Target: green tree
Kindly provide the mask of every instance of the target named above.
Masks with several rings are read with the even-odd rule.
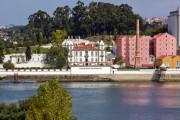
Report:
[[[46,40],[50,35],[51,31],[51,27],[50,27],[52,22],[52,18],[44,11],[38,10],[40,11],[38,11],[35,13],[29,16],[28,21],[29,19],[29,22],[26,28],[26,33],[27,35],[32,37],[33,39],[32,34],[34,34],[35,32],[36,36],[36,38],[39,45],[40,43],[39,39],[40,40],[40,39],[37,38],[40,37],[41,32],[45,41]],[[44,42],[44,41],[40,41],[42,42]]]
[[[16,103],[7,104],[1,103],[0,106],[0,120],[25,120],[25,110],[26,112],[29,106],[29,102],[30,104],[29,100],[25,100],[27,101],[20,101]]]
[[[48,51],[47,56],[47,63],[54,67],[61,69],[63,69],[61,68],[67,64],[67,53],[66,49],[62,47],[62,43],[64,40],[66,36],[66,32],[62,30],[56,30],[56,31],[52,33],[52,41],[53,47]]]
[[[30,27],[32,29],[44,30],[46,27],[50,22],[51,18],[50,17],[46,12],[40,10],[35,13],[29,16],[28,21],[29,19],[28,27]]]
[[[4,57],[4,50],[5,46],[4,48],[4,43],[2,39],[0,39],[0,63],[3,63]]]
[[[31,59],[32,55],[31,47],[29,46],[27,46],[25,54],[26,56],[26,61],[29,61]]]
[[[36,38],[37,38],[37,42],[40,48],[40,46],[41,46],[43,42],[45,43],[43,36],[43,33],[42,32],[38,32]]]
[[[67,65],[67,50],[65,48],[59,47],[53,47],[48,51],[47,56],[47,63],[56,68],[61,69],[63,68],[63,66]]]
[[[55,29],[63,29],[67,31],[67,33],[70,33],[70,14],[71,10],[69,6],[65,6],[63,7],[57,7],[53,14],[54,16],[53,22]]]
[[[116,59],[115,57],[114,64],[119,64],[117,65],[123,66],[121,65],[125,62],[124,61],[123,57],[117,57]]]
[[[52,32],[52,42],[53,46],[58,47],[59,47],[63,44],[62,43],[67,35],[65,31],[61,30],[57,30],[54,32]]]
[[[85,6],[83,2],[79,1],[78,0],[76,4],[77,4],[72,10],[72,15],[73,13],[72,19],[73,29],[72,27],[73,31],[73,34],[84,36],[86,34],[86,30],[90,30],[91,29],[87,29],[88,24],[85,22],[89,21],[88,16],[88,10],[87,6]]]
[[[38,92],[37,96],[32,97],[30,107],[26,113],[26,120],[72,120],[72,98],[69,93],[69,92],[65,90],[62,86],[59,86],[58,82],[54,80],[53,81],[49,81],[48,84],[41,85],[39,89],[38,88]]]
[[[6,61],[3,65],[3,68],[7,70],[10,69],[14,69],[15,68],[14,64],[9,61],[7,63]]]
[[[159,33],[164,33],[168,31],[167,29],[167,25],[164,25],[160,22],[154,22],[150,24],[146,23],[144,24],[143,29],[143,33],[141,33],[147,35],[151,36],[155,35]]]

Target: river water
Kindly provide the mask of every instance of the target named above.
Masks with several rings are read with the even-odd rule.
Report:
[[[180,84],[174,83],[163,84],[147,83],[86,83],[63,83],[64,87],[69,90],[73,97],[73,112],[76,117],[80,120],[180,120]],[[4,103],[14,102],[25,99],[31,96],[36,94],[36,90],[40,84],[34,83],[22,83],[4,82],[0,82],[0,102],[6,102]]]

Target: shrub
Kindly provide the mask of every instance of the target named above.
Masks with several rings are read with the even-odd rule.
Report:
[[[3,68],[7,70],[10,69],[14,69],[15,68],[14,64],[9,61],[7,63],[6,61],[3,65]]]

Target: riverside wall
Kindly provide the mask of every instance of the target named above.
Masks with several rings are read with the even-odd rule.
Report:
[[[55,79],[62,81],[69,82],[92,82],[90,81],[103,82],[107,81],[110,82],[150,82],[154,81],[175,82],[180,82],[180,70],[176,70],[170,69],[166,71],[151,70],[147,69],[148,70],[129,71],[123,71],[111,70],[110,73],[102,74],[103,73],[91,74],[87,73],[85,74],[72,74],[71,71],[65,71],[53,70],[43,71],[39,70],[31,71],[28,70],[24,71],[23,70],[19,71],[10,71],[12,70],[6,71],[0,71],[0,76],[2,80],[6,80],[23,81],[33,81],[38,82],[50,80]]]

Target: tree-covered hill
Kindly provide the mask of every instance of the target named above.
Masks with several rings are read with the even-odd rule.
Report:
[[[123,4],[117,5],[111,3],[97,2],[92,2],[86,6],[82,1],[78,1],[74,7],[66,6],[57,7],[51,17],[47,12],[40,10],[29,16],[28,21],[29,21],[27,25],[23,27],[14,27],[13,31],[13,40],[17,42],[19,46],[27,45],[31,44],[32,45],[39,45],[49,43],[51,42],[51,33],[58,29],[65,30],[69,36],[80,36],[86,38],[86,37],[104,35],[108,35],[131,34],[135,34],[135,29],[136,19],[139,18],[141,26],[142,33],[145,34],[151,35],[158,32],[162,32],[162,26],[158,27],[149,25],[143,23],[142,17],[134,12],[132,7],[127,4]],[[163,31],[167,29],[163,27]]]

